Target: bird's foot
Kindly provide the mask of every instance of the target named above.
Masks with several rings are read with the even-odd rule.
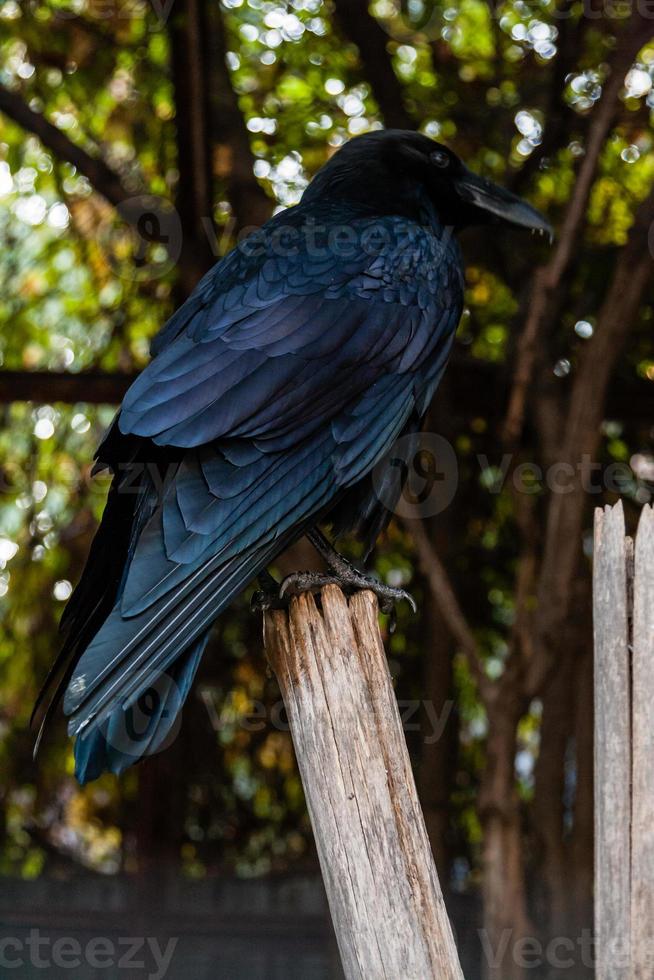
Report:
[[[391,629],[394,629],[395,617],[395,603],[406,599],[415,614],[417,607],[412,595],[404,590],[388,586],[376,579],[360,571],[338,552],[318,528],[313,528],[306,535],[327,564],[330,573],[323,577],[323,584],[337,583],[345,592],[351,592],[366,590],[372,591],[378,598],[381,611],[391,615]],[[293,576],[289,576],[281,584],[280,595],[285,592]],[[321,584],[313,587],[320,588]],[[307,572],[299,574],[305,576]]]
[[[326,574],[315,572],[299,572],[288,575],[282,582],[279,589],[279,595],[281,599],[289,592],[296,594],[309,591],[318,591],[328,584],[336,584],[347,594],[365,590],[371,591],[378,597],[381,612],[393,614],[395,603],[406,599],[415,614],[417,609],[415,599],[405,590],[388,586],[378,580],[359,571],[343,559],[343,567]]]
[[[251,612],[264,612],[270,609],[280,609],[287,608],[288,604],[288,599],[281,594],[280,585],[269,572],[265,571],[259,574],[258,579],[260,589],[253,593],[250,603]]]

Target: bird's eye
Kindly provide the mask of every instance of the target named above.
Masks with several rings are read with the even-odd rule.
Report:
[[[433,164],[439,168],[444,169],[448,167],[450,163],[450,160],[447,154],[443,151],[437,150],[430,154],[430,159]]]

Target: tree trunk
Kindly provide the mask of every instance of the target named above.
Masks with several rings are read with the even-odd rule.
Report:
[[[184,266],[180,267],[180,300],[185,299],[201,276],[215,262],[210,233],[213,226],[213,183],[210,134],[208,126],[209,104],[207,87],[208,37],[206,10],[201,0],[186,0],[173,10],[169,28],[172,73],[175,92],[178,167],[179,173],[176,194],[176,206],[180,216],[183,239],[182,248],[190,257],[187,263],[191,271]]]
[[[547,943],[554,937],[570,936],[570,892],[568,859],[564,837],[564,804],[566,759],[574,722],[573,708],[575,692],[573,684],[574,657],[578,650],[567,643],[559,668],[550,679],[543,696],[543,708],[538,759],[535,772],[535,791],[532,812],[532,824],[540,858],[537,865],[536,892],[543,897],[538,903],[543,915],[538,915],[541,937]]]
[[[593,676],[592,649],[589,648],[577,665],[577,673],[573,682],[576,693],[575,720],[575,770],[576,774],[573,831],[570,852],[571,863],[572,931],[575,940],[591,934],[593,926],[593,889],[594,845],[593,729],[594,723],[592,698]],[[589,980],[594,974],[589,956],[577,956],[575,966],[569,973],[570,980]]]
[[[235,231],[263,224],[271,215],[274,202],[267,195],[256,179],[253,169],[255,159],[250,146],[250,140],[245,121],[240,109],[237,94],[233,88],[226,59],[227,48],[224,18],[219,2],[209,6],[208,12],[210,57],[209,62],[209,82],[210,120],[215,172],[220,179],[224,177],[229,201],[235,221]]]
[[[486,980],[523,980],[526,971],[520,956],[516,955],[520,941],[533,934],[527,914],[520,807],[515,781],[516,729],[522,711],[518,703],[509,704],[503,697],[502,704],[496,703],[489,713],[488,723],[487,762],[481,785],[479,808],[483,831],[483,927],[481,936],[483,972]]]
[[[450,799],[458,749],[457,728],[452,711],[453,675],[452,666],[453,644],[438,606],[430,601],[422,611],[424,635],[426,639],[424,654],[424,681],[425,701],[423,708],[422,754],[419,779],[420,797],[432,850],[440,878],[445,880],[450,874],[451,856],[448,840],[450,823]]]

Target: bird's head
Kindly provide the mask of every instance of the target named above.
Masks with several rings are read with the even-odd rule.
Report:
[[[501,222],[538,231],[552,237],[552,227],[537,210],[525,201],[491,181],[472,172],[450,149],[420,133],[401,130],[381,130],[353,138],[340,149],[317,174],[304,196],[305,201],[314,196],[335,196],[386,214],[397,209],[402,213],[414,207],[415,200],[426,194],[444,225],[457,228]]]

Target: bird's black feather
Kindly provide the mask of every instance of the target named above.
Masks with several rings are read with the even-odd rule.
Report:
[[[375,133],[352,141],[322,170],[298,206],[276,216],[256,235],[216,264],[152,344],[153,359],[128,391],[120,412],[99,451],[99,465],[108,465],[116,476],[84,574],[65,613],[66,643],[45,689],[56,698],[64,685],[70,734],[76,735],[77,778],[89,780],[107,768],[117,772],[165,742],[193,679],[212,622],[225,606],[288,545],[319,521],[330,520],[337,531],[354,530],[370,547],[389,519],[394,501],[387,494],[393,442],[401,435],[415,436],[443,371],[462,308],[462,266],[458,247],[443,216],[452,209],[451,190],[439,177],[430,185],[429,155],[434,144],[417,133]],[[149,692],[156,694],[147,722],[137,733],[134,719]],[[452,154],[454,177],[464,169]],[[124,475],[140,465],[136,481]]]

